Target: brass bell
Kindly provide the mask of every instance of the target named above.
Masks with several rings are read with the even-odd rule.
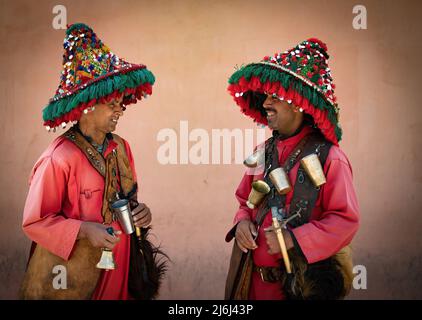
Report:
[[[110,270],[114,270],[116,267],[112,251],[108,249],[104,248],[103,250],[102,248],[102,254],[100,260],[96,266],[97,268],[101,269]]]
[[[252,183],[252,188],[249,195],[248,200],[246,204],[251,209],[255,209],[262,201],[266,194],[270,193],[270,188],[266,182],[262,180],[257,180]]]
[[[102,250],[102,254],[99,262],[97,263],[96,267],[100,269],[105,269],[106,271],[110,270],[114,270],[117,267],[114,260],[113,254],[111,250],[107,248],[103,248]],[[114,236],[114,231],[112,227],[108,227],[106,230],[109,234]]]

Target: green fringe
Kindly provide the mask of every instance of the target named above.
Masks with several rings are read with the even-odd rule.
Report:
[[[123,91],[128,88],[135,88],[142,84],[147,83],[154,84],[156,78],[148,69],[144,68],[127,72],[127,73],[116,74],[89,85],[77,93],[65,97],[59,100],[50,102],[43,110],[43,120],[46,121],[53,120],[69,112],[82,103],[86,103],[93,99],[98,99],[112,93],[116,90]]]
[[[302,82],[302,81],[287,73],[267,65],[257,64],[250,64],[239,68],[229,79],[229,84],[237,84],[243,76],[248,82],[254,76],[259,77],[261,83],[265,83],[269,81],[270,83],[277,82],[281,84],[287,92],[289,87],[292,87],[297,92],[308,99],[311,103],[319,109],[324,111],[328,111],[328,118],[335,128],[335,133],[339,142],[341,140],[342,132],[341,128],[338,125],[337,117],[334,108],[330,103],[326,101],[323,95],[315,89]]]

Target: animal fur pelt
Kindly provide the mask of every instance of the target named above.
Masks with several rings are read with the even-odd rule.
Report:
[[[161,283],[167,269],[168,257],[159,247],[155,247],[147,238],[151,227],[143,228],[139,239],[134,232],[131,236],[131,244],[130,263],[128,284],[129,292],[133,298],[141,300],[149,300],[154,299],[157,297]]]
[[[292,268],[292,274],[289,275],[284,271],[281,281],[283,291],[288,299],[299,300],[330,300],[343,299],[350,291],[353,279],[351,252],[350,247],[345,247],[335,255],[329,258],[312,264],[308,264],[303,257],[294,251],[289,252]],[[282,262],[281,266],[285,266]]]

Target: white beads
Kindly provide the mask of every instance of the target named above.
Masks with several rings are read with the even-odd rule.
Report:
[[[90,107],[86,109],[83,110],[84,115],[85,114],[89,114],[87,113],[91,112],[95,110],[95,106],[91,106],[93,107]]]

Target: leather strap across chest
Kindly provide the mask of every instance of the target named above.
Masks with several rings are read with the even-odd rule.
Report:
[[[104,158],[83,136],[74,126],[62,135],[75,144],[85,155],[93,167],[104,177],[105,181],[102,209],[101,211],[104,223],[109,224],[113,221],[113,216],[111,207],[111,203],[120,198],[130,198],[136,196],[137,186],[134,180],[131,168],[125,149],[123,141],[119,136],[113,134],[113,140],[117,143],[117,147]]]
[[[266,162],[265,167],[264,180],[271,188],[270,194],[266,196],[259,207],[255,220],[257,227],[261,225],[268,211],[272,206],[276,206],[281,209],[285,207],[284,206],[285,196],[281,196],[276,192],[272,182],[271,181],[268,176],[268,174],[270,171],[279,167],[278,152],[276,142],[273,136],[266,144],[265,149],[266,147],[265,156]],[[306,137],[301,140],[285,161],[285,162],[283,167],[287,174],[295,164],[298,157],[302,151],[303,146],[307,143],[308,137]],[[274,192],[278,194],[278,196],[274,198]]]
[[[299,212],[301,217],[289,221],[289,225],[294,228],[308,222],[313,209],[319,194],[319,188],[315,187],[303,168],[299,165],[296,181],[294,185],[293,195],[288,214],[285,210],[286,195],[280,195],[276,190],[268,175],[269,172],[279,167],[279,158],[276,141],[269,141],[274,138],[269,139],[268,149],[266,145],[266,156],[267,161],[264,179],[271,188],[271,191],[264,201],[266,206],[265,214],[257,218],[262,223],[263,219],[270,208],[274,206],[278,208],[280,216],[287,218]],[[315,153],[319,156],[320,161],[323,167],[332,144],[327,142],[321,134],[317,132],[313,132],[302,139],[290,154],[284,163],[283,168],[287,175],[296,163],[306,156]]]
[[[297,213],[300,213],[300,217],[292,220],[289,225],[294,228],[309,222],[310,217],[316,203],[320,191],[320,187],[315,187],[309,176],[305,171],[302,166],[299,166],[296,179],[292,198],[289,209],[289,217]],[[332,144],[324,139],[321,135],[313,135],[306,145],[300,158],[302,158],[313,153],[318,155],[322,167],[323,169]]]

